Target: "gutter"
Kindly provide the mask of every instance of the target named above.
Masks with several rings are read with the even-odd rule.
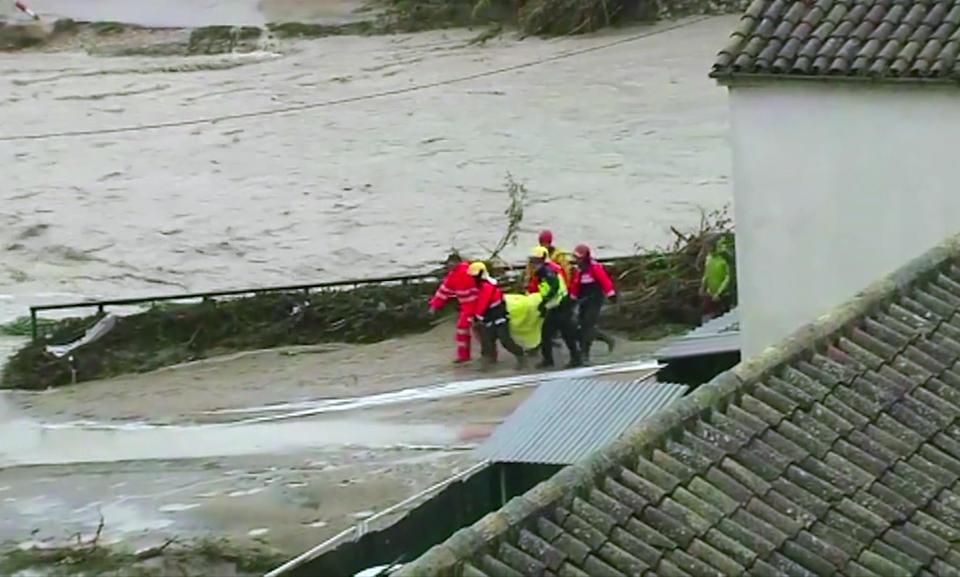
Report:
[[[953,77],[877,76],[819,75],[807,75],[780,73],[762,73],[720,72],[712,71],[707,75],[720,85],[729,87],[741,83],[749,83],[753,81],[790,81],[814,83],[845,83],[865,85],[928,85],[960,87],[960,79]]]

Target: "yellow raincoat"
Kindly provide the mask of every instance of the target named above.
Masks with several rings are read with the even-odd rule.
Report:
[[[539,311],[539,306],[542,301],[542,295],[538,293],[531,294],[505,294],[504,298],[509,317],[509,328],[511,335],[516,342],[527,351],[539,347],[543,319]]]

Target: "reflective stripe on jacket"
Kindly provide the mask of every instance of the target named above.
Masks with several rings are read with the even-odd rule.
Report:
[[[472,311],[478,296],[478,290],[475,279],[468,274],[469,262],[462,262],[452,269],[445,277],[429,304],[430,308],[440,309],[451,299],[457,299],[462,313],[465,308],[468,312]]]
[[[529,281],[527,289],[528,294],[540,292],[541,281],[539,276],[537,270],[534,270]],[[546,261],[544,266],[548,267],[560,276],[566,285],[569,285],[568,277],[562,267],[558,264],[552,261]]]
[[[579,267],[574,270],[573,277],[570,287],[570,294],[572,298],[577,299],[584,295],[585,289],[590,288],[586,285],[594,284],[598,285],[603,295],[609,298],[615,295],[615,287],[610,277],[601,263],[591,260],[588,270],[584,271]]]
[[[548,265],[555,264],[547,262],[536,272],[539,279],[539,292],[542,296],[544,305],[547,309],[552,309],[558,307],[568,295],[567,286],[562,274],[558,273],[554,268]]]
[[[475,313],[475,318],[484,323],[488,323],[496,321],[500,317],[506,317],[506,309],[504,303],[503,292],[497,285],[495,281],[483,281],[480,288]]]

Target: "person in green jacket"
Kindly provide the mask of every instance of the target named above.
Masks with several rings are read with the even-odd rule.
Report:
[[[708,240],[708,252],[704,261],[700,293],[702,300],[702,320],[706,321],[729,309],[731,299],[731,287],[733,280],[733,272],[730,262],[731,246],[727,235],[717,235],[717,237]]]

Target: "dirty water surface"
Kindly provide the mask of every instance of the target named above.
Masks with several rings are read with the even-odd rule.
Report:
[[[528,186],[523,241],[504,253],[511,260],[522,259],[540,227],[553,228],[562,247],[588,241],[599,256],[622,254],[672,240],[671,227],[694,227],[700,220],[700,208],[715,209],[729,202],[726,94],[706,76],[716,47],[723,44],[734,19],[721,16],[617,46],[488,77],[293,113],[151,131],[70,138],[2,141],[3,137],[189,120],[362,97],[518,65],[659,28],[628,29],[598,36],[518,41],[508,35],[481,46],[467,44],[474,31],[450,31],[371,37],[334,37],[284,45],[281,51],[209,57],[103,58],[73,52],[0,54],[0,156],[10,160],[0,198],[0,291],[19,314],[42,293],[119,296],[328,280],[424,270],[455,245],[470,254],[484,254],[499,238],[506,225],[504,179],[508,172]]]
[[[587,240],[603,256],[671,240],[670,228],[696,225],[701,207],[718,208],[729,200],[725,94],[706,77],[715,48],[723,44],[735,18],[715,18],[612,48],[497,75],[374,99],[360,97],[520,64],[634,35],[633,29],[590,37],[518,41],[505,37],[477,47],[467,42],[476,32],[457,31],[383,37],[340,37],[285,45],[275,51],[213,57],[101,58],[75,52],[0,54],[0,153],[10,166],[0,196],[0,322],[25,314],[27,304],[58,300],[312,281],[420,270],[454,246],[481,255],[504,229],[505,173],[525,181],[529,192],[523,235],[549,225],[565,246]],[[256,420],[330,401],[516,374],[508,358],[489,374],[451,365],[453,326],[446,325],[428,334],[378,344],[259,352],[41,393],[0,393],[0,543],[44,542],[95,530],[102,514],[109,542],[148,543],[167,538],[224,535],[243,543],[266,542],[294,554],[474,463],[467,448],[505,418],[529,393],[528,387],[417,399],[347,412],[262,422]],[[246,120],[75,138],[3,140],[6,136],[165,122],[356,98],[353,102]],[[598,363],[642,358],[650,343],[625,343]],[[505,254],[520,259],[527,249],[523,242]],[[21,341],[3,339],[1,354]]]

